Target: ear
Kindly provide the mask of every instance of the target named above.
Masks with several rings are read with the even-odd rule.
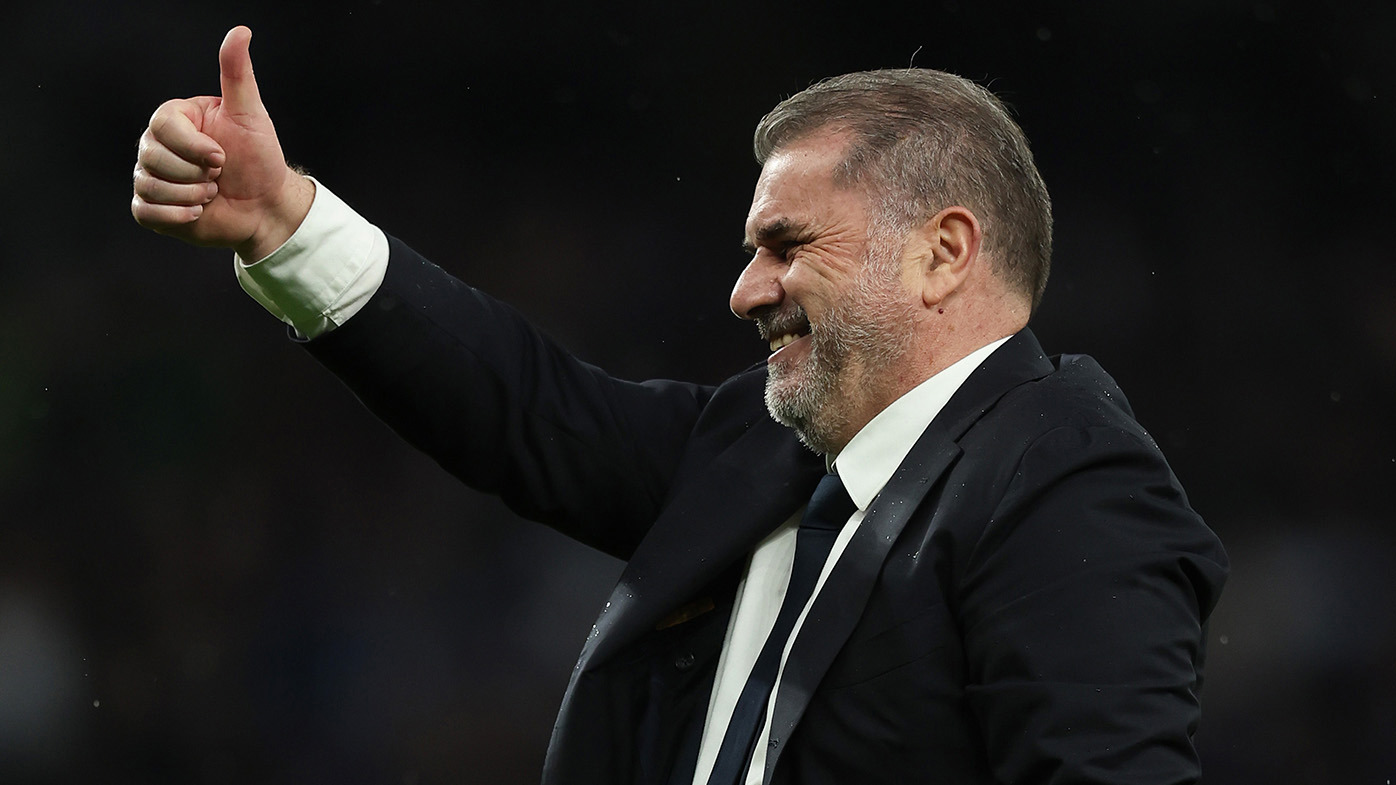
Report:
[[[969,209],[962,206],[951,206],[940,211],[919,228],[912,231],[907,242],[905,260],[911,268],[908,272],[913,277],[913,285],[919,287],[923,304],[927,307],[937,306],[961,286],[974,267],[979,254],[982,238],[980,223]]]

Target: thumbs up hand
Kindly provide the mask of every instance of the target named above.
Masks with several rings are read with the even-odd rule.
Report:
[[[287,240],[304,218],[313,199],[314,185],[287,165],[270,118],[261,101],[249,54],[250,29],[238,26],[227,33],[219,53],[222,97],[206,96],[168,101],[157,109],[139,143],[133,186],[132,214],[140,225],[194,244],[233,248],[247,262],[260,260]]]

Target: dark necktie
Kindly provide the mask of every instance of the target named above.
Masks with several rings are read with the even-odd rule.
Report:
[[[837,475],[829,474],[820,481],[813,494],[800,523],[789,584],[775,623],[757,659],[735,707],[707,785],[737,785],[742,782],[748,769],[757,735],[764,724],[770,694],[779,669],[780,658],[796,621],[810,597],[837,535],[856,508]]]

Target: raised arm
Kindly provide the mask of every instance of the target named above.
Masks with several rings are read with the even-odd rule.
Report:
[[[672,382],[633,383],[617,380],[573,357],[513,311],[427,262],[405,245],[389,239],[331,193],[288,167],[254,79],[248,48],[251,31],[239,26],[228,33],[220,50],[221,95],[170,101],[159,107],[142,137],[134,179],[133,215],[143,226],[194,244],[234,248],[243,261],[235,266],[245,290],[309,341],[305,345],[387,423],[469,485],[499,495],[517,511],[617,556],[627,556],[656,516],[713,388]],[[756,409],[742,417],[743,427],[761,415],[759,395],[749,396]]]
[[[233,248],[246,261],[260,260],[285,242],[305,218],[313,199],[315,185],[287,165],[269,115],[261,100],[250,57],[251,30],[241,25],[229,31],[219,50],[221,95],[169,100],[156,110],[139,142],[133,185],[132,215],[144,227],[197,245]]]

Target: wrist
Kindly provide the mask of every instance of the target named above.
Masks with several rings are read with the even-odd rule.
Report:
[[[299,228],[309,211],[315,196],[315,185],[310,179],[295,171],[288,168],[286,181],[276,202],[266,208],[261,221],[251,237],[233,249],[247,263],[255,263],[265,258],[282,246]]]

